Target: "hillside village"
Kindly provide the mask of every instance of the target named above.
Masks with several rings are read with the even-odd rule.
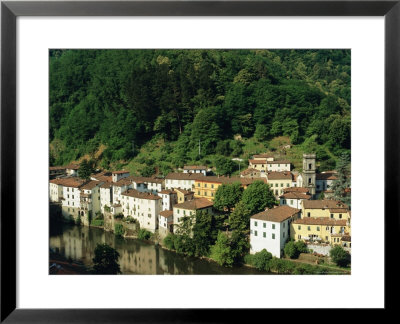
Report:
[[[214,206],[214,201],[219,187],[225,184],[239,183],[244,191],[254,183],[260,181],[268,185],[276,200],[276,206],[254,214],[250,216],[249,232],[250,253],[254,254],[265,249],[277,258],[282,257],[285,244],[289,240],[305,242],[308,247],[321,254],[327,255],[332,247],[339,245],[351,253],[351,214],[350,207],[342,202],[333,199],[332,183],[338,179],[336,171],[316,172],[316,154],[303,154],[303,164],[301,172],[292,168],[291,161],[278,159],[271,153],[254,155],[249,161],[248,168],[241,172],[239,176],[217,176],[207,166],[190,165],[169,174],[164,178],[133,176],[127,171],[99,171],[90,175],[90,179],[84,180],[79,177],[79,165],[73,164],[62,167],[50,167],[50,204],[60,208],[63,219],[87,226],[100,226],[107,230],[116,231],[116,225],[122,220],[136,228],[144,229],[165,238],[170,232],[179,235],[179,230],[186,216],[194,216],[197,212],[218,213]]]

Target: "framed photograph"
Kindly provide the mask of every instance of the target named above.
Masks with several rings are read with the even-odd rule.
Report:
[[[391,301],[387,298],[388,254],[394,250],[388,241],[400,233],[388,215],[399,215],[398,198],[399,133],[399,105],[400,5],[398,1],[258,1],[26,1],[1,1],[1,320],[7,323],[36,322],[214,322],[232,321],[242,311],[262,313],[269,309],[298,308],[391,308]],[[286,296],[307,297],[295,300]]]

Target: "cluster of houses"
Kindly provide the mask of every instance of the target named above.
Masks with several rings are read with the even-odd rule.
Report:
[[[270,186],[281,205],[252,216],[250,220],[250,235],[251,253],[255,253],[265,248],[279,258],[284,245],[288,238],[331,245],[340,244],[351,248],[350,233],[350,213],[347,206],[333,200],[314,200],[321,191],[328,194],[331,186],[336,177],[335,172],[316,174],[315,154],[303,154],[303,173],[293,173],[290,161],[274,160],[273,156],[263,154],[254,156],[249,162],[249,168],[241,173],[239,177],[229,177],[210,175],[207,166],[185,166],[182,172],[172,172],[164,178],[131,176],[128,171],[101,172],[91,175],[90,179],[85,181],[77,177],[80,166],[50,167],[50,201],[61,205],[62,214],[65,219],[80,219],[84,225],[90,225],[90,221],[97,215],[103,214],[105,219],[117,216],[130,217],[136,220],[141,227],[153,233],[158,230],[160,234],[176,233],[183,217],[193,215],[200,211],[213,212],[213,202],[218,187],[224,184],[239,182],[245,190],[253,181],[262,180]]]

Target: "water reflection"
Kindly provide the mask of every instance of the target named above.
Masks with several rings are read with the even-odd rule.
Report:
[[[50,247],[57,252],[69,259],[81,261],[86,265],[92,265],[92,260],[94,256],[94,249],[98,243],[107,243],[118,251],[120,255],[119,263],[123,274],[262,274],[256,270],[243,267],[226,268],[219,266],[214,262],[210,262],[196,258],[182,256],[170,251],[165,250],[152,244],[150,244],[137,240],[120,238],[111,233],[103,231],[102,229],[67,225],[52,225],[50,231]]]

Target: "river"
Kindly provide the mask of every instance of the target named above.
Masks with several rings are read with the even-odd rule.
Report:
[[[79,261],[88,266],[91,266],[95,248],[98,243],[107,243],[118,251],[120,255],[119,262],[123,274],[202,274],[211,274],[209,275],[221,274],[225,275],[232,274],[247,274],[251,275],[260,274],[266,274],[252,268],[236,266],[238,267],[227,268],[206,260],[193,257],[182,256],[172,251],[166,250],[151,243],[144,242],[136,239],[125,239],[114,235],[99,228],[61,224],[52,224],[50,231],[50,248],[66,258]]]

